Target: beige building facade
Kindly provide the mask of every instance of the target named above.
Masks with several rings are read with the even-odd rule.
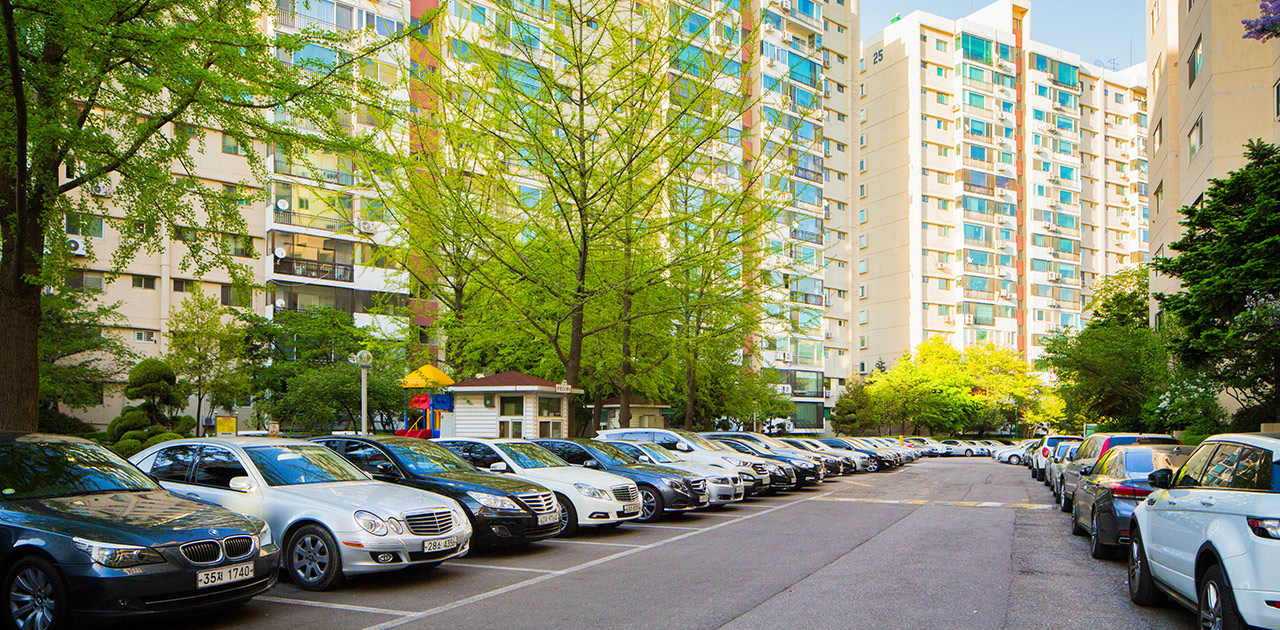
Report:
[[[1020,351],[1031,364],[1042,354],[1045,336],[1083,325],[1095,281],[1147,258],[1146,75],[1142,65],[1116,72],[1081,62],[1079,55],[1036,42],[1032,36],[1032,4],[1023,0],[1001,0],[957,21],[915,11],[863,41],[860,118],[865,120],[858,135],[858,300],[855,308],[861,354],[855,372],[866,375],[881,360],[887,366],[924,339],[941,335],[959,349],[988,341]]]

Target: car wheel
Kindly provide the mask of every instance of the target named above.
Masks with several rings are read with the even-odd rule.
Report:
[[[1021,463],[1021,458],[1017,455],[1013,455],[1009,457],[1009,463],[1013,465],[1017,465]]]
[[[9,569],[4,583],[5,591],[8,595],[9,611],[6,627],[36,630],[55,630],[68,627],[70,607],[66,591],[57,570],[50,562],[38,556],[29,556],[19,560]]]
[[[662,517],[664,509],[664,501],[660,492],[651,486],[641,485],[639,488],[641,503],[641,515],[638,520],[645,523],[656,521]]]
[[[875,460],[871,460],[868,465],[867,471],[873,473],[879,471],[879,464]]]
[[[577,532],[578,526],[578,521],[575,509],[571,501],[562,495],[556,493],[556,498],[560,508],[560,517],[561,529],[557,536],[570,536]]]
[[[1082,536],[1087,534],[1086,530],[1081,526],[1078,515],[1074,507],[1069,509],[1071,513],[1071,534],[1078,536]]]
[[[1096,511],[1092,511],[1091,520],[1090,547],[1090,556],[1096,559],[1104,560],[1114,558],[1114,550],[1112,546],[1101,542]]]
[[[328,530],[318,525],[305,525],[294,532],[288,542],[285,561],[290,577],[300,589],[318,591],[330,589],[341,583],[343,579],[340,552],[335,540]]]
[[[1144,545],[1139,530],[1135,527],[1132,531],[1128,557],[1128,590],[1131,601],[1137,605],[1148,606],[1158,603],[1158,597],[1150,571]]]
[[[1072,512],[1074,504],[1074,494],[1070,498],[1066,493],[1064,488],[1059,494],[1060,496],[1060,508],[1062,512]]]
[[[1199,589],[1198,606],[1200,621],[1199,627],[1215,630],[1241,630],[1247,627],[1241,618],[1237,609],[1232,589],[1220,565],[1214,565],[1207,570],[1203,578]]]
[[[965,456],[968,457],[972,457],[973,455],[973,450],[968,448],[965,452]]]
[[[1044,481],[1046,476],[1045,472],[1047,472],[1042,468],[1037,468],[1034,475],[1037,480]]]

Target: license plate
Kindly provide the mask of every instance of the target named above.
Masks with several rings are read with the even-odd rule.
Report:
[[[624,504],[622,509],[622,513],[626,514],[633,513],[638,513],[640,510],[640,503],[630,503],[628,504]]]
[[[709,495],[707,494],[698,494],[697,497],[697,501],[700,502],[704,502],[709,500]]]
[[[197,588],[206,588],[250,579],[254,577],[254,563],[245,563],[225,567],[197,572],[196,576]]]
[[[451,549],[457,546],[457,537],[450,537],[444,539],[423,541],[423,552],[433,552]]]
[[[559,515],[555,513],[550,513],[548,514],[539,514],[537,517],[537,523],[539,526],[551,524],[559,521]]]

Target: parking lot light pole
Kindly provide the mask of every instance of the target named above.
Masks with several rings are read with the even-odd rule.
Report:
[[[360,368],[361,372],[361,435],[368,435],[367,393],[367,376],[373,360],[372,353],[367,350],[362,350],[356,354],[356,362]]]

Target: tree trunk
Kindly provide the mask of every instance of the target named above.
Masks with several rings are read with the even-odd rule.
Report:
[[[598,427],[602,424],[604,417],[604,410],[603,406],[604,398],[602,389],[598,389],[594,397],[593,414],[594,426]]]
[[[631,414],[630,404],[632,388],[632,379],[630,378],[634,371],[634,367],[631,360],[631,341],[632,327],[629,320],[632,301],[632,295],[628,292],[624,292],[622,298],[621,318],[624,322],[622,330],[621,345],[621,377],[618,418],[619,428],[630,428]]]
[[[697,392],[696,381],[697,365],[697,353],[694,349],[686,361],[685,379],[686,381],[686,396],[684,414],[684,430],[693,431],[693,424],[695,412]]]
[[[41,316],[40,288],[27,283],[19,274],[5,273],[4,281],[0,283],[0,384],[0,430],[24,431],[33,432],[37,430],[38,420],[39,383],[37,335]]]

